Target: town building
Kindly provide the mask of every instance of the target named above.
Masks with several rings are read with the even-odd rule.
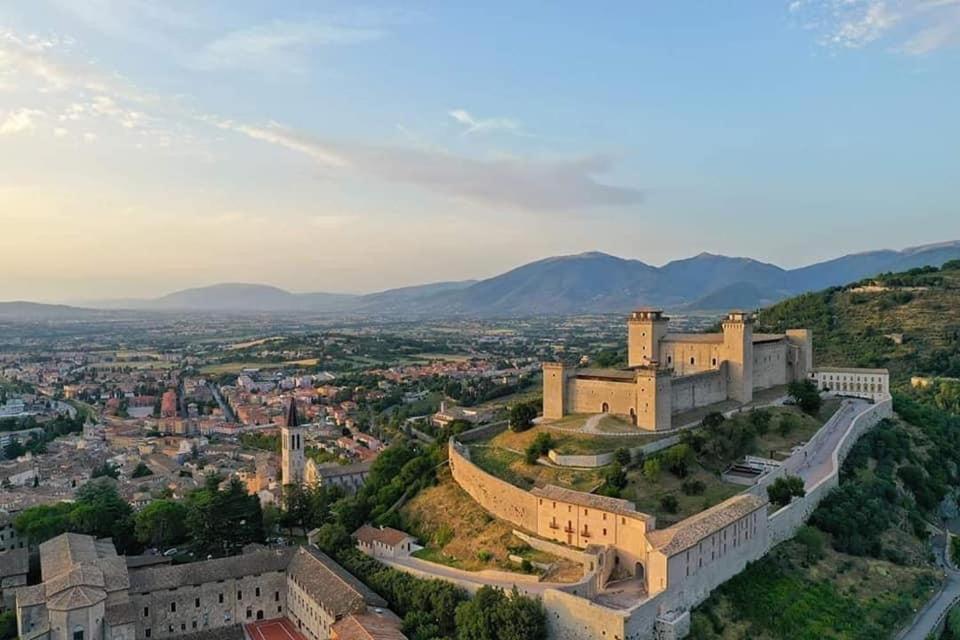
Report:
[[[820,390],[832,392],[838,395],[860,397],[876,401],[889,395],[889,373],[887,369],[865,369],[834,367],[820,367],[809,375]]]
[[[364,553],[376,558],[391,558],[406,557],[419,548],[416,544],[416,539],[405,532],[389,527],[374,527],[365,523],[351,535],[357,541],[357,548]]]
[[[295,399],[290,398],[284,423],[280,430],[281,436],[281,472],[283,484],[337,486],[352,494],[364,484],[371,468],[371,462],[364,462],[348,465],[321,465],[306,457],[304,448],[306,429],[300,424],[297,412]]]
[[[568,414],[586,414],[609,413],[623,417],[642,430],[657,431],[672,429],[672,417],[678,413],[729,400],[744,403],[752,402],[754,391],[775,387],[806,378],[812,370],[812,337],[807,329],[788,330],[785,334],[762,334],[754,332],[754,317],[748,313],[733,310],[723,320],[721,333],[668,333],[668,319],[660,309],[639,309],[628,318],[628,360],[626,369],[569,369],[561,363],[543,363],[543,415],[548,420],[559,419]]]
[[[238,630],[243,625],[271,619],[286,619],[299,637],[291,640],[322,640],[339,637],[366,637],[372,640],[393,640],[405,637],[399,632],[400,621],[388,611],[386,602],[323,553],[313,547],[257,548],[241,555],[178,565],[164,565],[130,569],[124,557],[117,554],[112,542],[78,534],[63,534],[40,545],[42,583],[17,589],[16,610],[19,637],[23,640],[134,640],[177,637],[208,632]],[[336,629],[357,628],[367,636],[348,636]]]

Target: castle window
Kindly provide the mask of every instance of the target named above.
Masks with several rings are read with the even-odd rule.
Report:
[[[199,608],[200,606],[200,600],[199,598],[195,598],[195,608]]]
[[[171,602],[170,607],[170,611],[172,612],[176,612],[176,602]]]
[[[149,607],[144,607],[143,610],[143,617],[148,617],[149,615]]]
[[[714,358],[712,360],[712,365],[715,366],[717,365],[717,360],[718,359]]]
[[[237,593],[237,601],[242,600],[242,590],[238,590]]]
[[[78,626],[74,628],[73,635],[73,640],[84,640],[84,630],[82,626]]]
[[[151,636],[151,629],[149,628],[145,628],[144,633],[144,634],[146,638],[150,638]]]
[[[276,591],[275,594],[275,602],[279,602],[279,591]]]
[[[690,364],[693,365],[695,364],[695,359],[696,358],[692,357],[690,359]]]
[[[256,597],[260,597],[261,593],[260,587],[256,587],[255,590],[255,595]]]
[[[607,534],[607,529],[605,528],[602,529],[603,536],[606,536]]]
[[[672,363],[672,356],[668,355],[667,358],[667,363],[670,364]]]
[[[181,631],[186,631],[186,623],[184,622],[185,623],[181,623]]]
[[[220,593],[218,597],[218,602],[222,604],[224,601],[224,594],[222,593]]]

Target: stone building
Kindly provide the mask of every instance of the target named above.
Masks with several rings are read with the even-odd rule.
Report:
[[[15,600],[15,592],[19,587],[27,585],[27,578],[29,570],[29,557],[27,549],[19,548],[6,551],[0,551],[0,612],[14,608]]]
[[[389,527],[374,527],[365,523],[351,535],[357,541],[357,548],[364,553],[376,558],[386,557],[393,558],[409,556],[416,546],[416,539],[405,532]]]
[[[834,367],[822,367],[811,373],[810,376],[820,390],[832,392],[841,395],[865,398],[876,401],[889,395],[889,373],[887,369],[865,369]]]
[[[134,640],[216,634],[239,629],[239,625],[270,619],[288,619],[303,638],[291,640],[323,640],[334,637],[337,624],[361,628],[371,640],[392,640],[405,637],[399,632],[399,621],[386,610],[386,602],[323,553],[312,547],[290,547],[278,549],[256,549],[242,555],[184,564],[128,569],[125,557],[117,555],[112,542],[77,534],[64,534],[40,545],[42,583],[17,589],[16,596],[17,631],[23,640]]]
[[[729,400],[744,403],[752,401],[754,392],[806,378],[812,370],[812,341],[810,331],[803,329],[788,330],[785,334],[754,334],[752,314],[738,311],[730,312],[723,321],[721,333],[689,334],[667,332],[669,318],[657,309],[641,309],[633,312],[628,320],[628,369],[569,369],[561,363],[544,363],[543,410],[545,419],[558,419],[570,413],[608,413],[622,416],[641,429],[653,431],[671,429],[673,414]]]
[[[369,473],[371,464],[366,462],[349,465],[318,465],[314,460],[306,458],[304,449],[305,435],[305,428],[300,424],[296,408],[295,399],[291,398],[285,420],[285,426],[281,427],[281,472],[283,484],[314,485],[322,485],[338,486],[348,493],[353,493],[363,485]]]

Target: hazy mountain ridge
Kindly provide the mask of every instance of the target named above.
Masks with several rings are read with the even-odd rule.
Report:
[[[454,316],[497,317],[622,312],[647,304],[682,310],[722,310],[735,307],[756,308],[808,291],[815,291],[888,272],[928,265],[938,266],[947,260],[960,259],[960,240],[895,250],[882,250],[853,254],[791,270],[749,258],[704,253],[656,267],[638,260],[622,258],[599,252],[545,258],[483,280],[451,281],[397,288],[369,294],[315,293],[292,293],[280,288],[262,284],[226,283],[187,289],[149,300],[103,301],[85,306],[106,309],[271,313],[280,312],[373,314],[388,313],[404,316]]]

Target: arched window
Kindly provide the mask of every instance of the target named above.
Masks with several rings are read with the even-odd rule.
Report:
[[[73,640],[84,640],[84,627],[81,625],[77,625],[73,628],[73,632],[72,636]]]

